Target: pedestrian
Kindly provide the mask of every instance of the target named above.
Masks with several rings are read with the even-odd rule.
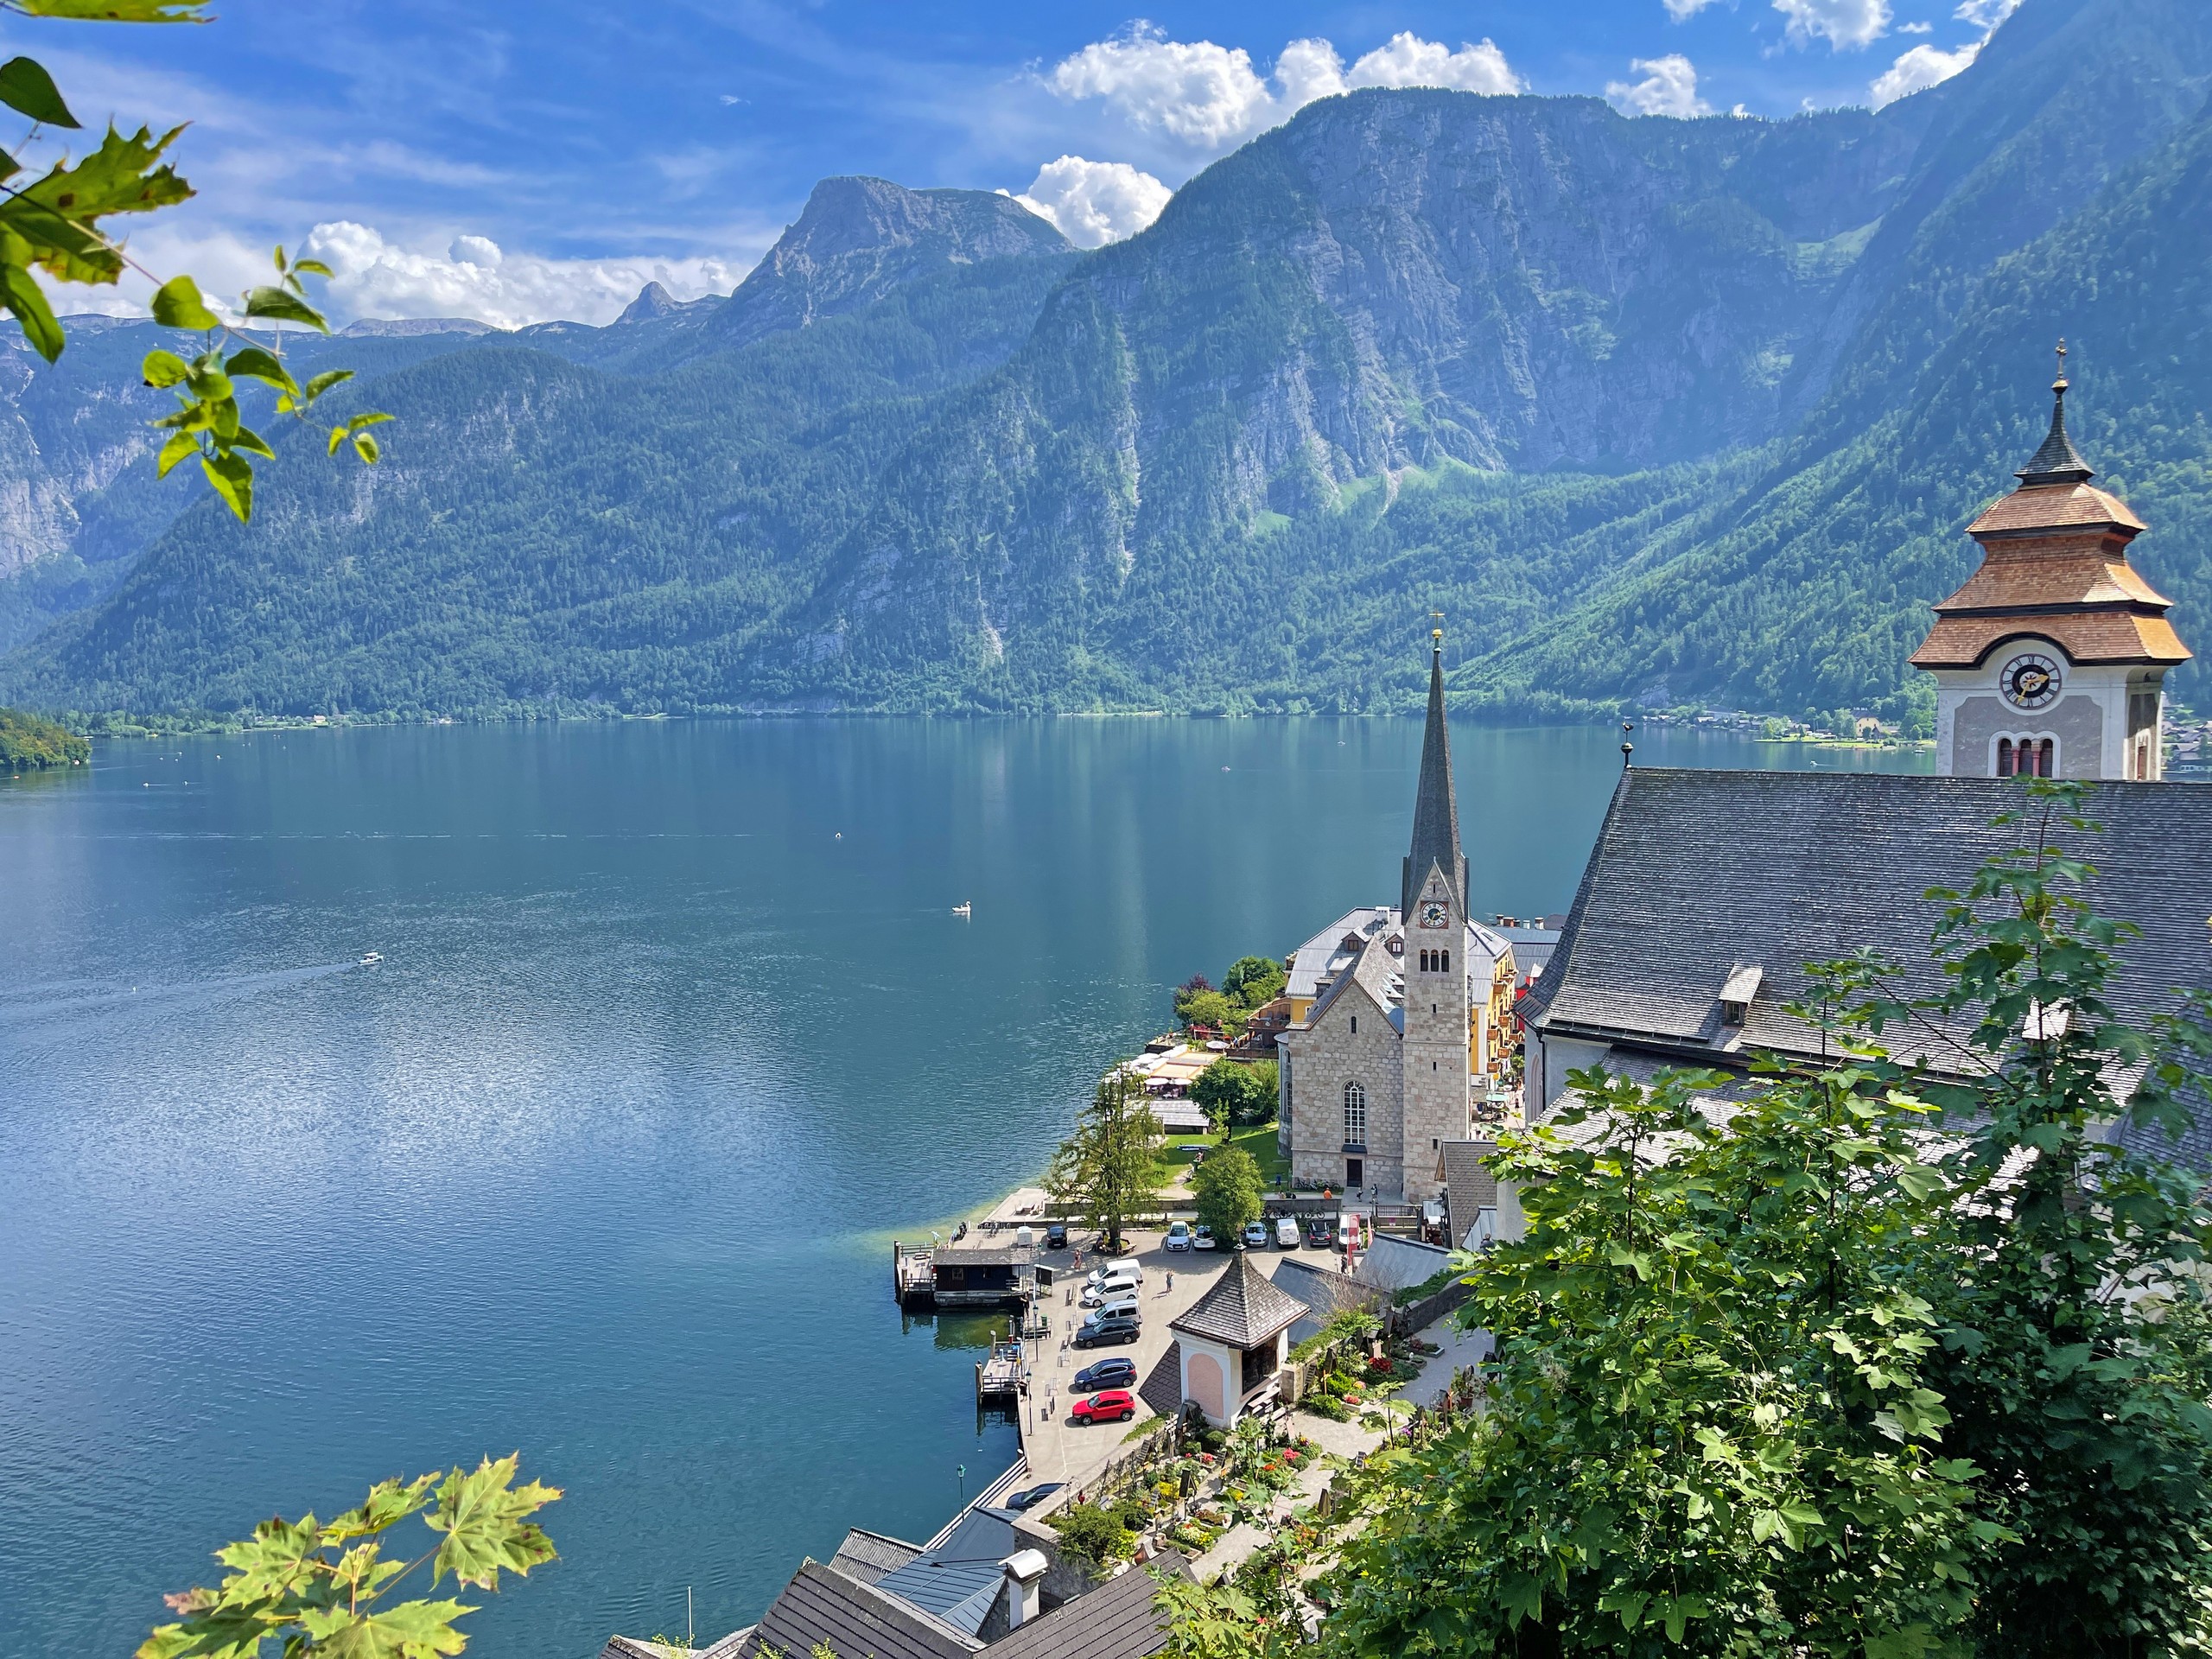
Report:
[[[1172,1294],[1174,1282],[1172,1270],[1166,1274],[1166,1294]]]

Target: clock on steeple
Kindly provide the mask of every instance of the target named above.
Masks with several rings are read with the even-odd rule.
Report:
[[[1958,591],[1936,607],[1936,623],[1911,660],[1937,680],[1937,766],[1948,776],[2041,776],[2155,782],[2162,777],[2161,734],[2164,677],[2190,656],[2165,616],[2171,605],[2131,567],[2127,545],[2146,528],[2124,502],[2089,484],[2094,474],[2076,452],[2065,429],[2063,341],[2050,429],[2042,446],[2018,474],[2019,486],[1980,515],[1967,530],[1983,549],[1983,563]]]

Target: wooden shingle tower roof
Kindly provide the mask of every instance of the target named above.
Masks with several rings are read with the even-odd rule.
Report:
[[[2064,398],[2069,385],[2062,372],[2055,383],[2051,424],[2043,444],[2017,475],[2020,486],[1981,512],[1966,530],[1983,548],[1983,563],[1959,590],[1935,607],[1936,624],[1910,661],[1922,669],[1974,669],[2005,641],[2029,634],[2055,640],[2075,664],[2175,664],[2191,657],[2166,618],[2171,602],[2152,588],[2128,563],[2127,545],[2147,527],[2123,502],[2089,483],[2095,474],[2074,447],[2065,424]]]

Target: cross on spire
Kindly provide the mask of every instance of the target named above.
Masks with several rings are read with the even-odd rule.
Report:
[[[2065,359],[2069,351],[2064,338],[2061,336],[2056,348],[2057,369],[2053,389],[2056,391],[2063,391],[2069,385],[2065,372]]]

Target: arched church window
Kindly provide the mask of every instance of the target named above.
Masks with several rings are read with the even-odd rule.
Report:
[[[1363,1086],[1357,1081],[1346,1083],[1344,1091],[1344,1141],[1350,1145],[1364,1145],[1367,1128],[1367,1099]]]
[[[2054,777],[2055,741],[2050,738],[2044,738],[2037,747],[2037,767],[2035,775],[2044,778]]]
[[[2001,778],[2015,776],[2015,754],[2014,745],[2010,738],[1999,738],[1996,755],[1996,775]]]

